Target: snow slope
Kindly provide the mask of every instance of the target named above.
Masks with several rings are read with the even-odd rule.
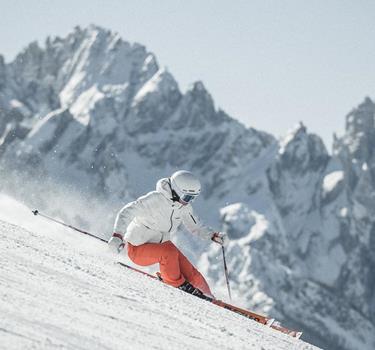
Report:
[[[10,213],[11,222],[21,217],[23,226],[34,225],[34,231],[0,220],[0,349],[132,349],[252,349],[256,350],[287,349],[318,349],[313,346],[208,303],[115,264],[117,258],[110,254],[103,243],[72,231],[59,228],[33,216],[28,208],[8,199],[9,211],[1,210],[2,218]],[[2,196],[0,209],[4,209],[6,197]],[[37,224],[42,229],[35,229]]]

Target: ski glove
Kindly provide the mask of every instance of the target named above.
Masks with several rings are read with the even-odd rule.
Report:
[[[125,245],[125,243],[123,241],[123,237],[122,235],[117,233],[113,233],[113,234],[109,241],[108,240],[108,245],[111,251],[112,251],[115,253],[120,253],[124,247]]]
[[[213,232],[212,237],[211,235],[211,240],[218,244],[222,245],[224,244],[224,240],[226,236],[226,234],[221,232]]]

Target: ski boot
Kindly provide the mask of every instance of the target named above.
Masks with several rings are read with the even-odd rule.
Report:
[[[186,281],[177,288],[185,292],[193,295],[198,297],[202,299],[211,301],[211,298],[208,297],[203,294],[204,293],[197,288],[196,288],[191,284],[187,281]]]

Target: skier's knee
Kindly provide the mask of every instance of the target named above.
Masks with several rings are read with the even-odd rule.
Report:
[[[163,258],[168,259],[173,258],[177,258],[178,256],[178,251],[176,247],[172,244],[165,244],[163,248],[163,250],[162,254]]]

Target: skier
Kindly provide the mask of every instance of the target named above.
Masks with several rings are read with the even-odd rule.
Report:
[[[126,243],[129,258],[137,265],[146,266],[159,263],[161,277],[164,282],[187,292],[200,297],[204,295],[213,296],[205,279],[201,274],[171,241],[171,235],[175,233],[181,222],[192,233],[220,244],[224,244],[224,233],[216,232],[201,224],[193,212],[191,202],[200,194],[201,188],[200,181],[189,171],[180,170],[176,172],[169,178],[162,178],[157,182],[156,191],[151,192],[124,206],[117,215],[114,227],[114,232],[108,243],[111,249],[120,252]]]

